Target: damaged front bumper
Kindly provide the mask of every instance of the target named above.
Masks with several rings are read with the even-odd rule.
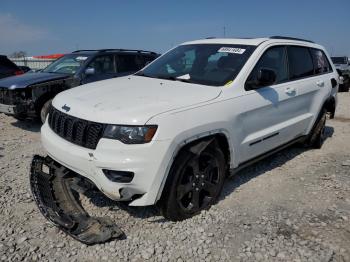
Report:
[[[0,113],[3,113],[7,115],[22,115],[27,113],[27,106],[25,105],[13,105],[1,104],[0,102]]]
[[[0,113],[3,113],[7,115],[22,116],[27,116],[35,115],[34,103],[28,98],[29,96],[28,92],[15,90],[8,90],[0,87]]]
[[[56,162],[49,157],[44,158],[36,155],[33,159],[30,174],[30,185],[34,199],[44,217],[57,226],[66,233],[81,242],[89,245],[93,244],[102,243],[115,239],[120,239],[125,237],[121,229],[108,218],[97,218],[89,216],[80,203],[79,198],[79,192],[82,193],[92,187],[90,182]]]

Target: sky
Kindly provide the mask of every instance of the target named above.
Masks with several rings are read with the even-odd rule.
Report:
[[[209,1],[205,0],[197,1],[178,0],[174,1],[161,0],[135,1],[112,1],[72,0],[48,1],[36,0],[30,1],[0,0],[0,54],[8,55],[16,51],[25,51],[29,55],[43,55],[57,53],[67,53],[79,49],[124,48],[150,50],[158,52],[164,52],[182,42],[209,37],[260,37],[276,35],[298,37],[312,40],[325,46],[331,55],[350,55],[350,0],[279,0]]]

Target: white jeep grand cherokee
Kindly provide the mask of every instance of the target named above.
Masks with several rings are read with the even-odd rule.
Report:
[[[42,129],[42,142],[50,157],[56,164],[64,167],[77,176],[83,176],[97,186],[105,195],[114,200],[129,201],[131,206],[141,206],[159,204],[165,217],[174,220],[185,219],[210,206],[218,198],[226,176],[259,159],[299,141],[318,148],[323,144],[326,112],[335,113],[338,75],[326,51],[322,46],[306,40],[283,37],[253,39],[208,39],[184,43],[166,53],[134,75],[92,83],[60,93],[54,100],[48,118]]]

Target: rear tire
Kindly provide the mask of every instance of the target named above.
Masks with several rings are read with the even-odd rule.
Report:
[[[43,124],[45,123],[47,115],[48,115],[49,109],[52,103],[52,100],[54,99],[49,99],[49,100],[45,102],[40,110],[40,119]]]
[[[326,110],[323,109],[319,116],[317,121],[311,133],[307,143],[307,146],[312,148],[319,149],[321,148],[325,140],[325,130],[326,122],[327,116],[326,118],[327,113]]]
[[[175,160],[170,170],[167,182],[164,188],[162,198],[160,202],[160,206],[163,216],[170,220],[177,221],[189,218],[203,210],[208,208],[215,203],[221,192],[224,183],[226,171],[225,157],[222,151],[219,147],[210,145],[198,155],[186,150],[181,151]]]

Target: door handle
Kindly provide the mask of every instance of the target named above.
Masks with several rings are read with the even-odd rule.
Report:
[[[294,94],[296,93],[296,89],[291,87],[287,87],[285,90],[286,95],[287,94],[291,94],[289,95]]]
[[[323,82],[325,81],[318,81],[316,82],[317,86],[322,87],[323,87],[325,83]]]

